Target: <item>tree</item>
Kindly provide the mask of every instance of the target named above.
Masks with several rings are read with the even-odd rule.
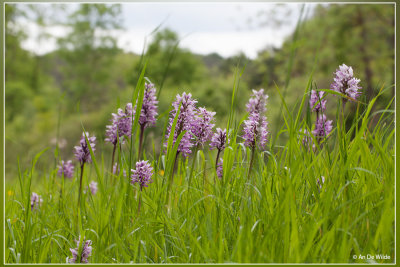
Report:
[[[279,63],[276,54],[279,53],[279,49],[271,47],[259,52],[257,58],[252,62],[251,67],[252,65],[252,70],[248,72],[248,76],[249,76],[248,80],[249,84],[252,88],[257,88],[266,86],[273,87],[274,83],[279,83],[279,78],[276,72],[276,69]]]
[[[148,65],[146,71],[146,76],[150,77],[152,81],[159,85],[166,83],[179,87],[180,86],[195,84],[199,80],[204,69],[204,65],[200,58],[189,51],[179,47],[179,42],[180,40],[178,34],[169,29],[165,29],[156,33],[148,47],[145,55],[148,60]],[[135,84],[139,72],[141,67],[139,63],[134,66],[129,78],[131,84]]]
[[[108,85],[108,71],[118,50],[116,43],[116,38],[112,35],[112,31],[121,29],[121,22],[119,18],[121,11],[120,5],[92,4],[81,4],[78,9],[69,16],[68,23],[63,25],[71,30],[66,36],[58,39],[58,43],[60,48],[61,62],[62,66],[60,73],[63,78],[62,90],[67,92],[75,103],[78,99],[82,104],[82,108],[89,110],[94,108],[107,96],[103,93]]]
[[[27,69],[27,67],[19,63],[24,62],[23,58],[29,57],[29,54],[21,48],[20,43],[26,38],[26,34],[23,28],[19,26],[16,22],[18,18],[19,18],[25,15],[15,4],[5,4],[5,51],[6,49],[5,58],[5,63],[6,67],[5,72],[5,76],[6,82],[15,79],[20,78]]]

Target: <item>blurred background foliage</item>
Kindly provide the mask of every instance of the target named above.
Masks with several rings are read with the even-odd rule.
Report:
[[[100,150],[112,150],[107,144],[102,148],[106,126],[111,118],[111,114],[131,100],[131,95],[143,63],[141,55],[125,52],[118,48],[115,36],[108,33],[122,28],[120,4],[80,4],[78,9],[68,14],[66,21],[59,21],[58,12],[69,12],[55,4],[49,9],[44,9],[39,5],[28,5],[28,12],[17,5],[7,4],[5,8],[5,28],[6,34],[5,73],[6,175],[7,179],[15,178],[18,157],[25,166],[34,154],[46,147],[55,147],[58,142],[62,159],[73,158],[73,146],[78,143],[82,130],[81,121],[86,129],[97,136]],[[269,127],[273,135],[283,122],[280,112],[281,103],[274,84],[284,90],[288,104],[291,108],[300,100],[312,72],[315,87],[323,89],[329,88],[335,69],[342,63],[353,66],[356,77],[360,78],[364,93],[362,101],[367,102],[384,84],[388,86],[394,84],[394,5],[361,5],[319,5],[313,15],[299,23],[296,31],[288,37],[281,47],[265,47],[252,61],[243,54],[225,58],[215,53],[204,55],[195,54],[179,45],[180,37],[173,29],[159,28],[148,40],[145,57],[148,61],[146,76],[161,90],[159,108],[160,119],[155,127],[147,131],[148,147],[151,152],[153,140],[156,151],[160,151],[161,138],[169,107],[177,93],[190,92],[198,99],[200,105],[217,112],[217,127],[225,127],[230,105],[236,67],[243,68],[236,111],[239,119],[245,114],[245,105],[252,89],[264,88],[269,95],[268,112]],[[51,25],[69,26],[70,30],[65,37],[53,36],[57,42],[57,50],[43,55],[38,55],[23,49],[21,44],[27,37],[26,29],[14,22],[21,18],[36,23],[41,28]],[[394,95],[394,88],[381,97],[375,109],[384,109]],[[333,117],[336,110],[336,97],[330,96],[328,102],[328,116]],[[37,42],[45,42],[50,36],[44,31],[39,31]],[[357,105],[346,105],[350,109],[355,109]],[[273,26],[279,31],[279,23]],[[55,166],[40,166],[45,169]]]

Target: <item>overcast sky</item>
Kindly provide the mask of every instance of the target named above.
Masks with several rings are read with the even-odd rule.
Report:
[[[140,3],[121,3],[124,30],[112,33],[118,38],[118,46],[126,51],[141,53],[144,43],[144,39],[162,22],[162,29],[167,27],[177,32],[182,39],[181,47],[187,48],[196,53],[205,54],[216,52],[225,57],[243,52],[250,58],[256,57],[258,51],[268,46],[279,47],[287,36],[293,32],[297,21],[299,17],[302,4],[298,3],[291,3],[283,5],[278,5],[271,3],[254,2],[186,3],[181,2],[161,3]],[[55,39],[50,39],[38,43],[36,36],[38,31],[37,26],[31,23],[25,23],[30,37],[23,43],[23,47],[39,54],[44,54],[56,48]],[[65,35],[68,29],[64,27],[52,27],[47,30],[53,35],[58,36]],[[307,15],[311,13],[316,4],[307,4],[305,10]],[[286,23],[279,27],[274,23],[276,18]],[[77,4],[70,4],[70,9],[76,8]],[[268,24],[263,26],[259,24]]]

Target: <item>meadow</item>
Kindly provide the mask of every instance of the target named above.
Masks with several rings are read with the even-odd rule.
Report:
[[[37,154],[28,166],[17,164],[18,183],[6,183],[5,224],[5,262],[10,263],[66,263],[70,261],[96,263],[394,263],[394,257],[394,122],[391,98],[385,109],[375,109],[375,104],[384,93],[393,88],[389,84],[380,87],[370,101],[366,102],[361,88],[354,95],[329,89],[315,88],[311,74],[306,84],[298,85],[304,93],[292,106],[287,104],[285,95],[277,84],[274,89],[280,103],[269,102],[259,87],[246,106],[248,112],[241,118],[236,111],[240,94],[241,69],[236,71],[230,98],[225,103],[230,107],[226,126],[219,123],[219,113],[210,120],[199,108],[202,104],[183,100],[183,89],[173,106],[168,103],[169,110],[159,110],[156,117],[153,111],[154,127],[162,128],[161,144],[154,144],[160,140],[148,135],[143,122],[148,114],[150,77],[146,78],[145,64],[130,98],[121,101],[120,110],[114,118],[127,118],[129,127],[125,136],[117,122],[106,130],[118,137],[108,143],[92,139],[91,130],[81,121],[76,121],[76,125],[84,134],[76,139],[75,158],[67,159],[61,158],[59,151],[46,149]],[[268,130],[272,122],[263,116],[270,105],[282,105],[282,119],[275,135]],[[223,146],[209,145],[216,128],[226,129],[227,137]],[[325,100],[336,105],[335,117],[321,119]],[[53,160],[43,163],[45,170],[35,170],[36,163],[40,162],[42,154],[53,154]],[[60,160],[73,160],[70,167],[60,168]],[[194,128],[184,125],[194,119],[200,120]],[[105,155],[105,146],[114,148],[113,155]],[[351,118],[344,106],[355,107]],[[142,160],[147,161],[146,170],[136,164]],[[162,116],[170,118],[162,126],[158,119]],[[371,259],[362,258],[368,254],[381,256]],[[198,129],[205,129],[206,135],[196,134]],[[131,113],[124,105],[131,102]],[[156,98],[154,105],[165,100]],[[259,109],[256,118],[252,109]],[[322,126],[322,133],[317,131]]]

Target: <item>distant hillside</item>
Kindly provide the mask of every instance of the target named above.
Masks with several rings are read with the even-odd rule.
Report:
[[[272,133],[282,123],[281,102],[277,93],[276,86],[282,89],[288,105],[293,106],[301,99],[309,78],[312,73],[313,88],[329,88],[336,68],[343,63],[352,66],[356,77],[360,78],[364,93],[362,102],[366,103],[383,85],[388,86],[394,84],[394,5],[340,5],[318,6],[313,17],[299,25],[298,32],[288,37],[281,48],[267,48],[258,54],[257,59],[249,60],[242,53],[226,59],[217,54],[197,55],[175,46],[180,37],[169,28],[159,32],[149,46],[146,56],[148,60],[146,75],[160,90],[160,112],[163,116],[158,128],[154,129],[159,137],[171,103],[177,93],[191,92],[201,105],[217,112],[217,125],[222,126],[226,121],[229,110],[236,66],[245,69],[241,77],[238,102],[236,108],[238,119],[245,115],[245,104],[252,88],[264,88],[270,97],[268,101],[268,114],[269,126]],[[24,37],[23,28],[20,33],[11,27],[13,16],[7,16],[5,88],[6,112],[6,146],[7,152],[6,165],[7,171],[15,170],[16,155],[24,155],[22,161],[28,162],[31,153],[36,153],[47,146],[55,146],[48,143],[58,135],[68,141],[68,148],[61,152],[71,156],[73,147],[81,131],[81,121],[103,141],[105,127],[109,122],[111,114],[131,100],[132,90],[143,65],[140,55],[124,52],[113,47],[94,48],[79,45],[75,50],[63,48],[43,56],[36,56],[21,48],[20,44]],[[384,108],[394,96],[394,86],[377,102],[376,109]],[[331,116],[336,110],[337,98],[329,97],[327,115]],[[82,45],[79,34],[76,39],[66,40]],[[348,109],[355,109],[357,105],[347,105]],[[9,10],[7,15],[17,11]]]

